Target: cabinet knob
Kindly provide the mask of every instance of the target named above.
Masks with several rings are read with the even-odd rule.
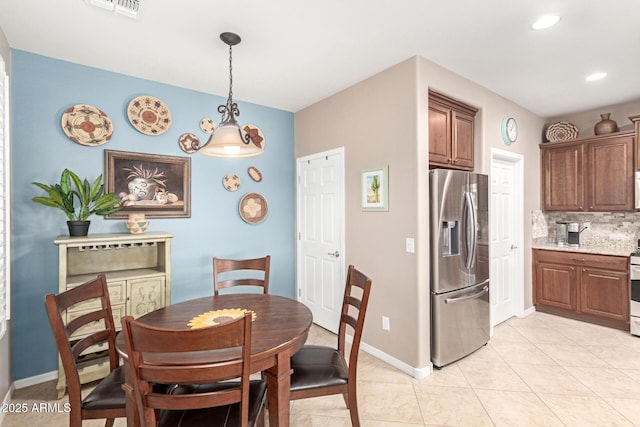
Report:
[[[579,206],[579,210],[583,210],[583,207],[581,206]]]
[[[571,272],[572,271],[575,271],[575,268],[574,267],[570,267]]]

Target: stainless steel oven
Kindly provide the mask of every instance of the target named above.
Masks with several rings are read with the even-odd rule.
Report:
[[[640,336],[640,249],[630,255],[630,331],[632,335]]]

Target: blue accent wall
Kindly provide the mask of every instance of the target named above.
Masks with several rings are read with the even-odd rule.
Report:
[[[199,129],[200,118],[209,117],[218,123],[217,105],[225,103],[226,98],[78,65],[18,50],[12,50],[11,90],[13,191],[12,328],[13,379],[17,380],[52,371],[57,369],[57,352],[44,307],[44,294],[57,293],[58,253],[53,241],[58,235],[67,235],[66,217],[62,211],[33,203],[30,199],[44,193],[30,183],[36,181],[51,184],[57,182],[63,169],[68,168],[91,181],[104,172],[104,149],[191,157],[191,218],[151,218],[148,231],[165,231],[175,235],[172,244],[172,303],[212,294],[212,256],[255,257],[272,254],[270,293],[294,297],[295,222],[294,215],[295,167],[293,135],[293,113],[239,101],[240,124],[254,124],[262,130],[267,141],[264,155],[247,159],[222,159],[183,153],[178,144],[178,137],[187,131],[198,135],[204,144],[208,136]],[[99,108],[109,116],[114,126],[113,138],[102,146],[88,147],[68,140],[61,127],[61,116],[68,107],[85,103]],[[148,136],[138,132],[128,121],[126,111],[130,99],[141,95],[150,95],[161,99],[171,110],[172,124],[167,133],[157,136]],[[265,221],[255,225],[246,224],[238,214],[238,201],[246,192],[259,192],[267,199],[269,211]],[[92,216],[89,234],[127,232],[124,221]],[[227,173],[236,173],[242,181],[239,190],[231,193],[223,188],[222,179]],[[262,172],[263,180],[257,184],[246,174],[250,165]],[[223,68],[213,77],[226,80],[228,76]]]

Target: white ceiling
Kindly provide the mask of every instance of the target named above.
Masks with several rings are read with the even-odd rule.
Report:
[[[542,117],[550,117],[640,99],[640,0],[285,0],[142,0],[138,19],[131,19],[90,5],[84,0],[0,0],[0,24],[12,48],[138,77],[224,96],[228,90],[228,48],[218,37],[222,31],[238,32],[243,41],[233,49],[234,99],[251,102],[294,112],[415,55],[421,55],[515,102]],[[532,31],[529,26],[537,17],[548,13],[560,14],[562,18],[559,24],[545,31]],[[607,79],[586,83],[585,76],[596,71],[608,72]]]

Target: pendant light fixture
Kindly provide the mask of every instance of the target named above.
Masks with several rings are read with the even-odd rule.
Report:
[[[256,127],[252,125],[246,125],[242,127],[237,123],[236,118],[240,113],[236,103],[232,100],[232,46],[237,45],[242,40],[237,34],[229,32],[220,33],[220,39],[229,46],[229,94],[225,105],[220,105],[217,110],[221,115],[221,121],[219,125],[215,127],[207,143],[200,148],[199,152],[205,155],[215,157],[250,157],[259,155],[263,153],[265,141],[261,131]]]

